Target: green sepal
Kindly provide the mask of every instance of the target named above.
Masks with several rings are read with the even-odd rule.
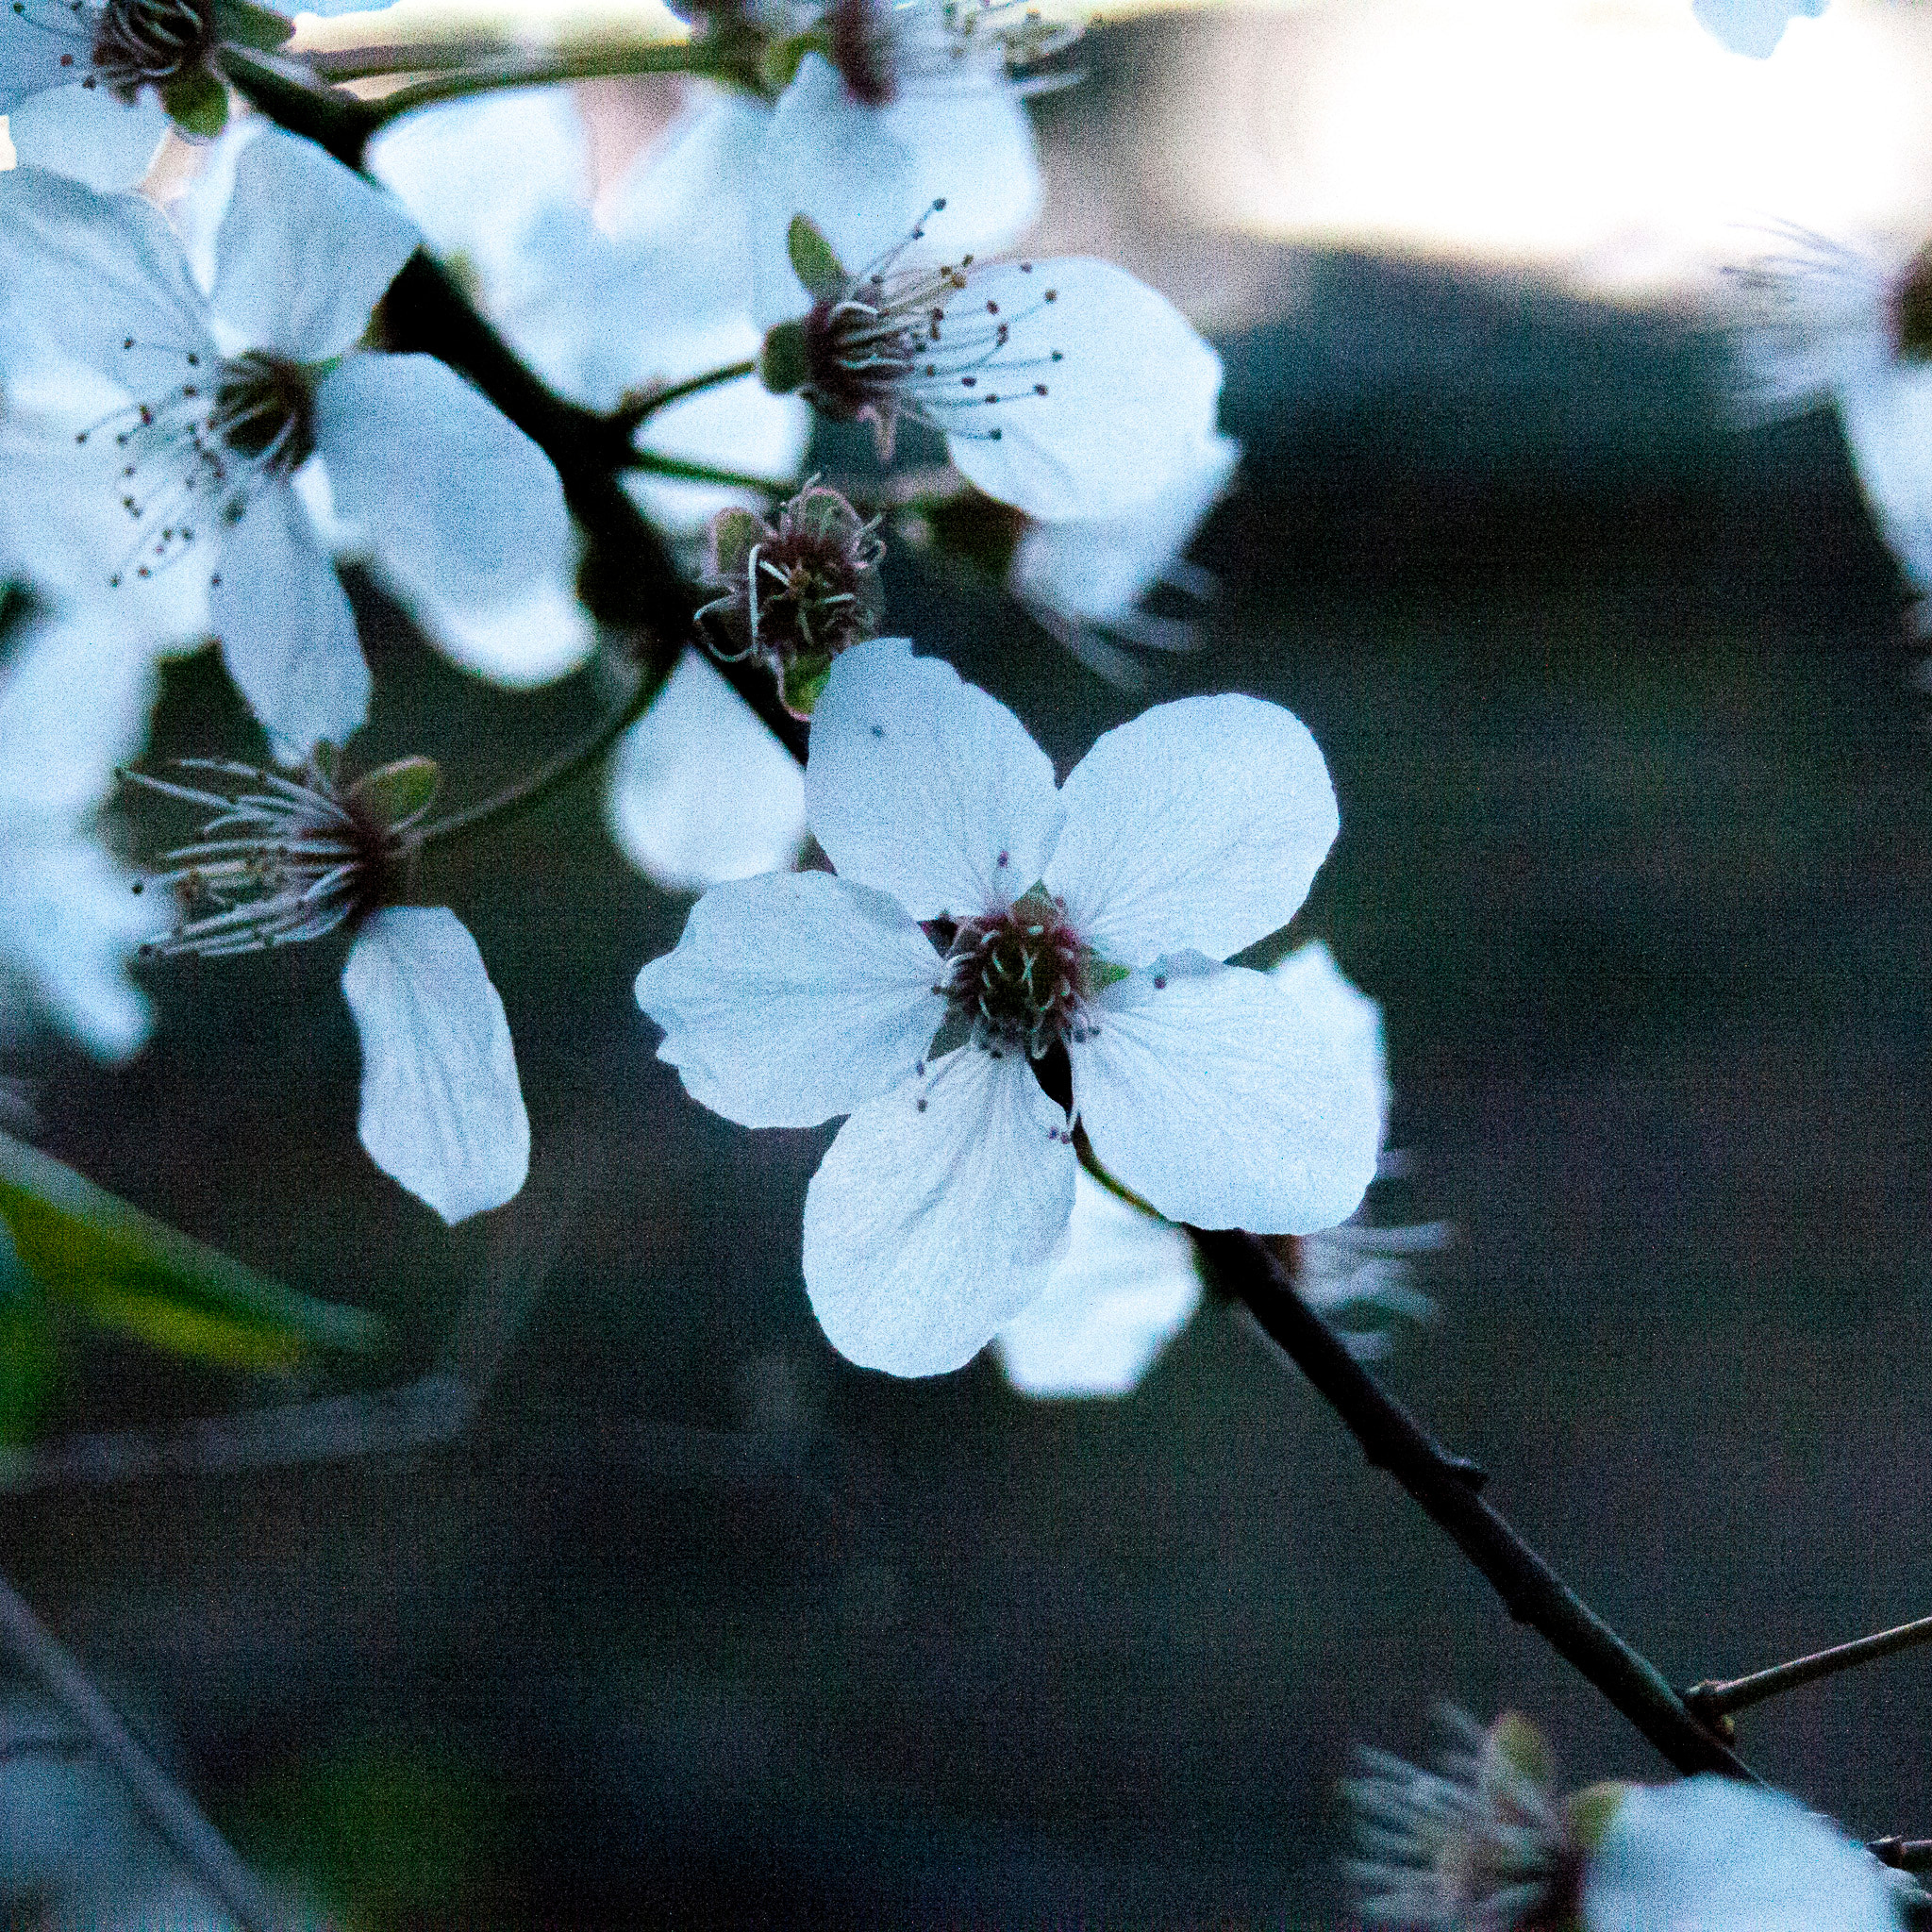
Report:
[[[293,22],[273,8],[255,4],[255,0],[214,0],[213,16],[217,42],[242,46],[265,53],[280,48],[293,34]]]
[[[1005,582],[1028,521],[1024,513],[970,489],[949,496],[913,504],[908,508],[921,520],[934,548],[968,563],[995,582]]]
[[[768,540],[772,534],[768,525],[753,512],[740,508],[723,509],[714,519],[711,527],[712,553],[715,576],[722,581],[732,581],[749,572],[751,551],[760,542]]]
[[[425,756],[410,756],[367,773],[351,787],[347,795],[350,804],[378,825],[388,830],[406,826],[426,811],[441,786],[441,770],[436,761]]]
[[[788,255],[796,276],[815,301],[839,299],[849,288],[852,281],[824,236],[806,215],[795,213],[789,225],[787,237]]]
[[[1626,1782],[1606,1781],[1586,1788],[1572,1795],[1567,1802],[1567,1816],[1574,1840],[1587,1856],[1596,1852],[1630,1788]]]
[[[1534,1787],[1547,1790],[1554,1781],[1555,1768],[1551,1750],[1541,1731],[1521,1712],[1507,1709],[1494,1720],[1488,1732],[1488,1742],[1496,1755]]]
[[[223,131],[228,117],[228,95],[226,86],[219,77],[205,69],[197,69],[171,78],[160,90],[163,104],[173,123],[186,134],[201,139],[212,139]]]
[[[51,1303],[94,1325],[128,1334],[169,1352],[239,1368],[284,1370],[298,1365],[318,1348],[370,1353],[384,1342],[383,1324],[361,1311],[296,1293],[156,1220],[65,1165],[0,1132],[0,1220],[27,1275]]]
[[[758,374],[765,387],[774,393],[786,394],[801,390],[810,377],[810,370],[808,340],[803,323],[793,321],[776,325],[765,336],[758,357]]]
[[[828,678],[833,659],[830,656],[812,656],[797,658],[785,667],[782,681],[782,702],[794,717],[809,719]]]
[[[758,76],[761,87],[773,96],[782,93],[791,84],[807,55],[815,51],[829,58],[830,49],[829,34],[821,29],[814,30],[774,41],[765,49],[758,62]]]

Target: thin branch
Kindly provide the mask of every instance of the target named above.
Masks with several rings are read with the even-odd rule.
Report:
[[[1755,1784],[1756,1776],[1693,1713],[1660,1672],[1612,1630],[1480,1494],[1481,1471],[1444,1449],[1392,1398],[1290,1283],[1262,1241],[1246,1233],[1190,1230],[1199,1253],[1222,1287],[1244,1303],[1359,1441],[1371,1463],[1389,1472],[1475,1565],[1516,1620],[1531,1626],[1589,1680],[1682,1774],[1714,1772]]]
[[[758,366],[756,358],[741,360],[707,371],[673,384],[654,389],[640,396],[634,405],[619,412],[625,420],[640,425],[663,408],[694,394],[755,375]]]
[[[708,62],[693,57],[690,48],[679,45],[630,52],[528,57],[490,65],[458,66],[364,99],[374,132],[425,107],[494,92],[608,76],[653,74],[708,75],[714,71]],[[407,60],[399,67],[382,71],[409,71]]]
[[[45,1694],[84,1730],[92,1745],[125,1782],[143,1814],[191,1870],[204,1889],[228,1910],[247,1932],[273,1932],[281,1923],[280,1912],[260,1883],[185,1792],[152,1757],[70,1655],[41,1624],[11,1584],[0,1575],[0,1638]]]
[[[1926,1617],[1730,1680],[1704,1680],[1684,1693],[1685,1703],[1712,1725],[1734,1712],[1829,1675],[1932,1641],[1932,1617]]]

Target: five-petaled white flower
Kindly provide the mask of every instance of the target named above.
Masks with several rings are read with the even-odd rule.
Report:
[[[210,616],[231,675],[270,733],[292,755],[345,739],[364,719],[370,687],[350,608],[293,485],[311,457],[321,458],[336,507],[364,526],[384,572],[472,608],[510,602],[563,569],[574,541],[558,477],[541,450],[444,364],[427,356],[355,353],[372,308],[417,244],[416,229],[386,198],[310,144],[272,130],[242,143],[216,243],[211,298],[197,288],[177,241],[155,208],[134,196],[98,196],[68,178],[28,168],[0,176],[0,376],[77,365],[113,381],[125,402],[75,435],[72,488],[110,493],[126,514],[125,547],[99,560],[99,575],[111,589],[187,569],[205,576]]]
[[[637,992],[693,1098],[743,1124],[802,1126],[848,1113],[806,1200],[803,1272],[815,1312],[833,1344],[856,1362],[912,1375],[958,1367],[1045,1288],[1074,1206],[1076,1119],[1101,1164],[1171,1220],[1300,1234],[1337,1224],[1357,1205],[1374,1171],[1382,1096],[1349,1046],[1267,974],[1217,963],[1285,924],[1301,904],[1339,826],[1335,796],[1314,740],[1284,708],[1235,694],[1166,704],[1103,736],[1065,782],[1007,708],[901,640],[872,640],[836,659],[815,713],[806,791],[811,829],[840,873],[773,874],[714,889],[693,910],[677,949],[640,973]]]

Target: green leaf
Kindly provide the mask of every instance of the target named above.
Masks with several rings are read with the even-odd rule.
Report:
[[[44,1295],[24,1267],[4,1227],[0,1227],[0,1450],[32,1441],[53,1392],[58,1366],[50,1313]]]
[[[850,285],[850,278],[826,239],[807,215],[795,214],[790,223],[787,239],[788,254],[795,274],[814,300],[839,300]]]
[[[209,140],[220,134],[227,122],[228,97],[225,82],[203,68],[180,75],[165,84],[161,90],[162,102],[171,119],[184,133]]]
[[[163,1350],[229,1366],[262,1370],[293,1368],[319,1348],[369,1353],[384,1341],[383,1324],[358,1310],[304,1296],[257,1274],[230,1257],[158,1222],[75,1171],[4,1133],[0,1133],[0,1218],[19,1262],[46,1298],[95,1325],[131,1335]]]
[[[766,335],[759,354],[759,375],[766,388],[775,393],[790,393],[803,387],[810,376],[809,354],[804,326],[798,321],[776,325]]]

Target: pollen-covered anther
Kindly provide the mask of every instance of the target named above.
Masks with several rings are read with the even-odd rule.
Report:
[[[145,86],[162,88],[186,75],[208,69],[217,38],[212,0],[108,0],[96,22],[91,58],[95,79],[121,99],[131,103]]]
[[[224,956],[306,941],[364,918],[402,895],[440,776],[433,760],[414,757],[376,770],[344,790],[315,765],[289,774],[222,759],[182,759],[177,769],[204,782],[186,782],[125,771],[123,779],[166,797],[214,811],[196,841],[169,852],[162,870],[134,886],[138,893],[152,886],[175,893],[182,915],[171,932],[141,948],[144,957]]]
[[[968,1025],[976,1043],[994,1051],[1024,1049],[1029,1058],[1038,1059],[1064,1039],[1083,1040],[1088,1036],[1087,1003],[1091,991],[1091,953],[1069,924],[1059,903],[1036,891],[1005,910],[989,913],[959,925],[947,954],[948,970],[943,985],[952,1018]]]

